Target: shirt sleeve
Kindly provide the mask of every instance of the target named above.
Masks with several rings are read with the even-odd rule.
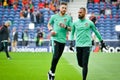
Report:
[[[52,25],[54,24],[54,15],[52,16],[51,17],[48,23]]]
[[[72,27],[72,18],[70,17],[69,21],[67,26],[70,27]]]
[[[97,37],[101,42],[102,38],[100,34],[96,28],[93,22],[90,22],[90,26],[93,31]]]
[[[75,27],[74,22],[72,25],[72,29],[70,35],[70,40],[74,40],[74,39]]]

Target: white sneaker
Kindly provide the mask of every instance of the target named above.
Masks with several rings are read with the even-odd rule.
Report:
[[[10,60],[12,58],[9,57],[6,59]]]
[[[48,73],[48,80],[54,80],[55,76],[55,74],[53,74],[50,70]]]

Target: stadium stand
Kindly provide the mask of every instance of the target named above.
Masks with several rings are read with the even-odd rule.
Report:
[[[97,17],[97,21],[96,25],[104,39],[117,39],[117,37],[115,29],[115,25],[120,25],[119,20],[120,16],[119,18],[119,14],[120,12],[118,8],[117,10],[117,2],[108,2],[102,1],[98,2],[100,1],[95,0],[96,2],[89,2],[87,5],[88,13],[91,14],[92,12],[95,13],[98,18]]]
[[[57,6],[58,6],[60,2],[58,1],[64,1],[69,2],[69,0],[55,0],[54,2],[50,2],[53,0],[33,0],[30,6],[28,1],[28,4],[22,2],[23,0],[21,1],[19,1],[17,5],[17,8],[7,6],[6,8],[1,5],[0,6],[0,25],[1,25],[7,20],[13,21],[12,22],[12,26],[10,28],[11,32],[13,27],[16,27],[19,33],[18,36],[18,40],[20,40],[21,42],[22,38],[21,35],[24,30],[27,29],[29,30],[29,32],[30,40],[35,40],[38,28],[42,29],[45,35],[44,34],[44,39],[48,39],[50,38],[48,32],[49,32],[47,28],[47,24],[51,15],[55,14],[58,11]],[[71,12],[74,19],[74,16],[78,16],[73,12],[77,12],[77,9],[78,7],[87,5],[87,10],[89,14],[93,12],[97,17],[97,21],[96,25],[101,34],[104,39],[117,39],[117,35],[114,28],[116,24],[117,25],[120,25],[120,16],[119,18],[120,13],[120,9],[117,5],[117,2],[112,4],[112,3],[100,1],[98,0],[98,2],[88,2],[87,4],[87,0],[84,1],[86,2],[80,2],[84,5],[79,5],[78,1],[79,3],[80,1],[78,0],[73,1],[75,2],[69,3],[68,7]],[[39,14],[39,19],[40,19],[38,23],[35,23],[35,29],[31,31],[29,28],[29,23],[31,23],[31,19],[30,16],[27,15],[26,18],[24,17],[26,12],[32,14],[30,13],[35,12],[33,11],[38,10],[40,15]],[[109,10],[105,11],[107,10],[105,9],[110,9],[111,11],[110,13]],[[49,3],[52,7],[49,8]],[[25,5],[29,5],[29,6],[30,7],[26,7]],[[106,16],[106,11],[108,14]],[[23,10],[24,8],[26,11]],[[53,7],[56,6],[56,8]],[[74,21],[76,19],[75,17]],[[22,15],[22,19],[21,17]],[[77,5],[74,5],[75,4]],[[75,8],[72,8],[73,7]],[[22,11],[22,14],[21,12]]]

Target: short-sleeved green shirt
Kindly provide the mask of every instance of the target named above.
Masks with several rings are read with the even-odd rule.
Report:
[[[87,19],[82,20],[78,19],[78,20],[74,22],[72,27],[71,36],[70,35],[72,41],[74,38],[74,32],[76,36],[76,47],[88,47],[92,46],[92,42],[91,44],[92,40],[91,35],[91,30],[92,30],[101,42],[102,38],[100,34],[96,28],[94,24],[91,20]]]
[[[59,26],[59,22],[60,24],[61,22],[69,27],[73,26],[72,25],[71,17],[69,15],[65,14],[64,16],[60,16],[59,12],[58,14],[52,15],[49,21],[49,23],[53,26],[53,30],[57,33],[56,34],[54,37],[53,35],[51,39],[57,41],[61,43],[66,43],[66,37],[68,29],[67,31],[66,29]]]

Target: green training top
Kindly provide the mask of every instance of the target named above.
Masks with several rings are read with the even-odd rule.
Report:
[[[69,27],[73,26],[72,25],[71,18],[69,15],[65,14],[64,16],[60,16],[59,12],[58,14],[52,15],[49,21],[49,23],[53,26],[53,30],[57,33],[56,34],[55,36],[52,36],[52,40],[58,41],[58,42],[62,43],[66,43],[66,37],[68,29],[67,31],[66,29],[59,26],[59,23],[62,23],[68,26]]]
[[[71,40],[75,39],[74,38],[74,32],[76,36],[76,47],[88,47],[92,46],[91,30],[92,30],[101,42],[102,38],[100,34],[96,28],[94,24],[91,20],[87,19],[81,20],[79,19],[73,23],[72,30],[70,37]]]

